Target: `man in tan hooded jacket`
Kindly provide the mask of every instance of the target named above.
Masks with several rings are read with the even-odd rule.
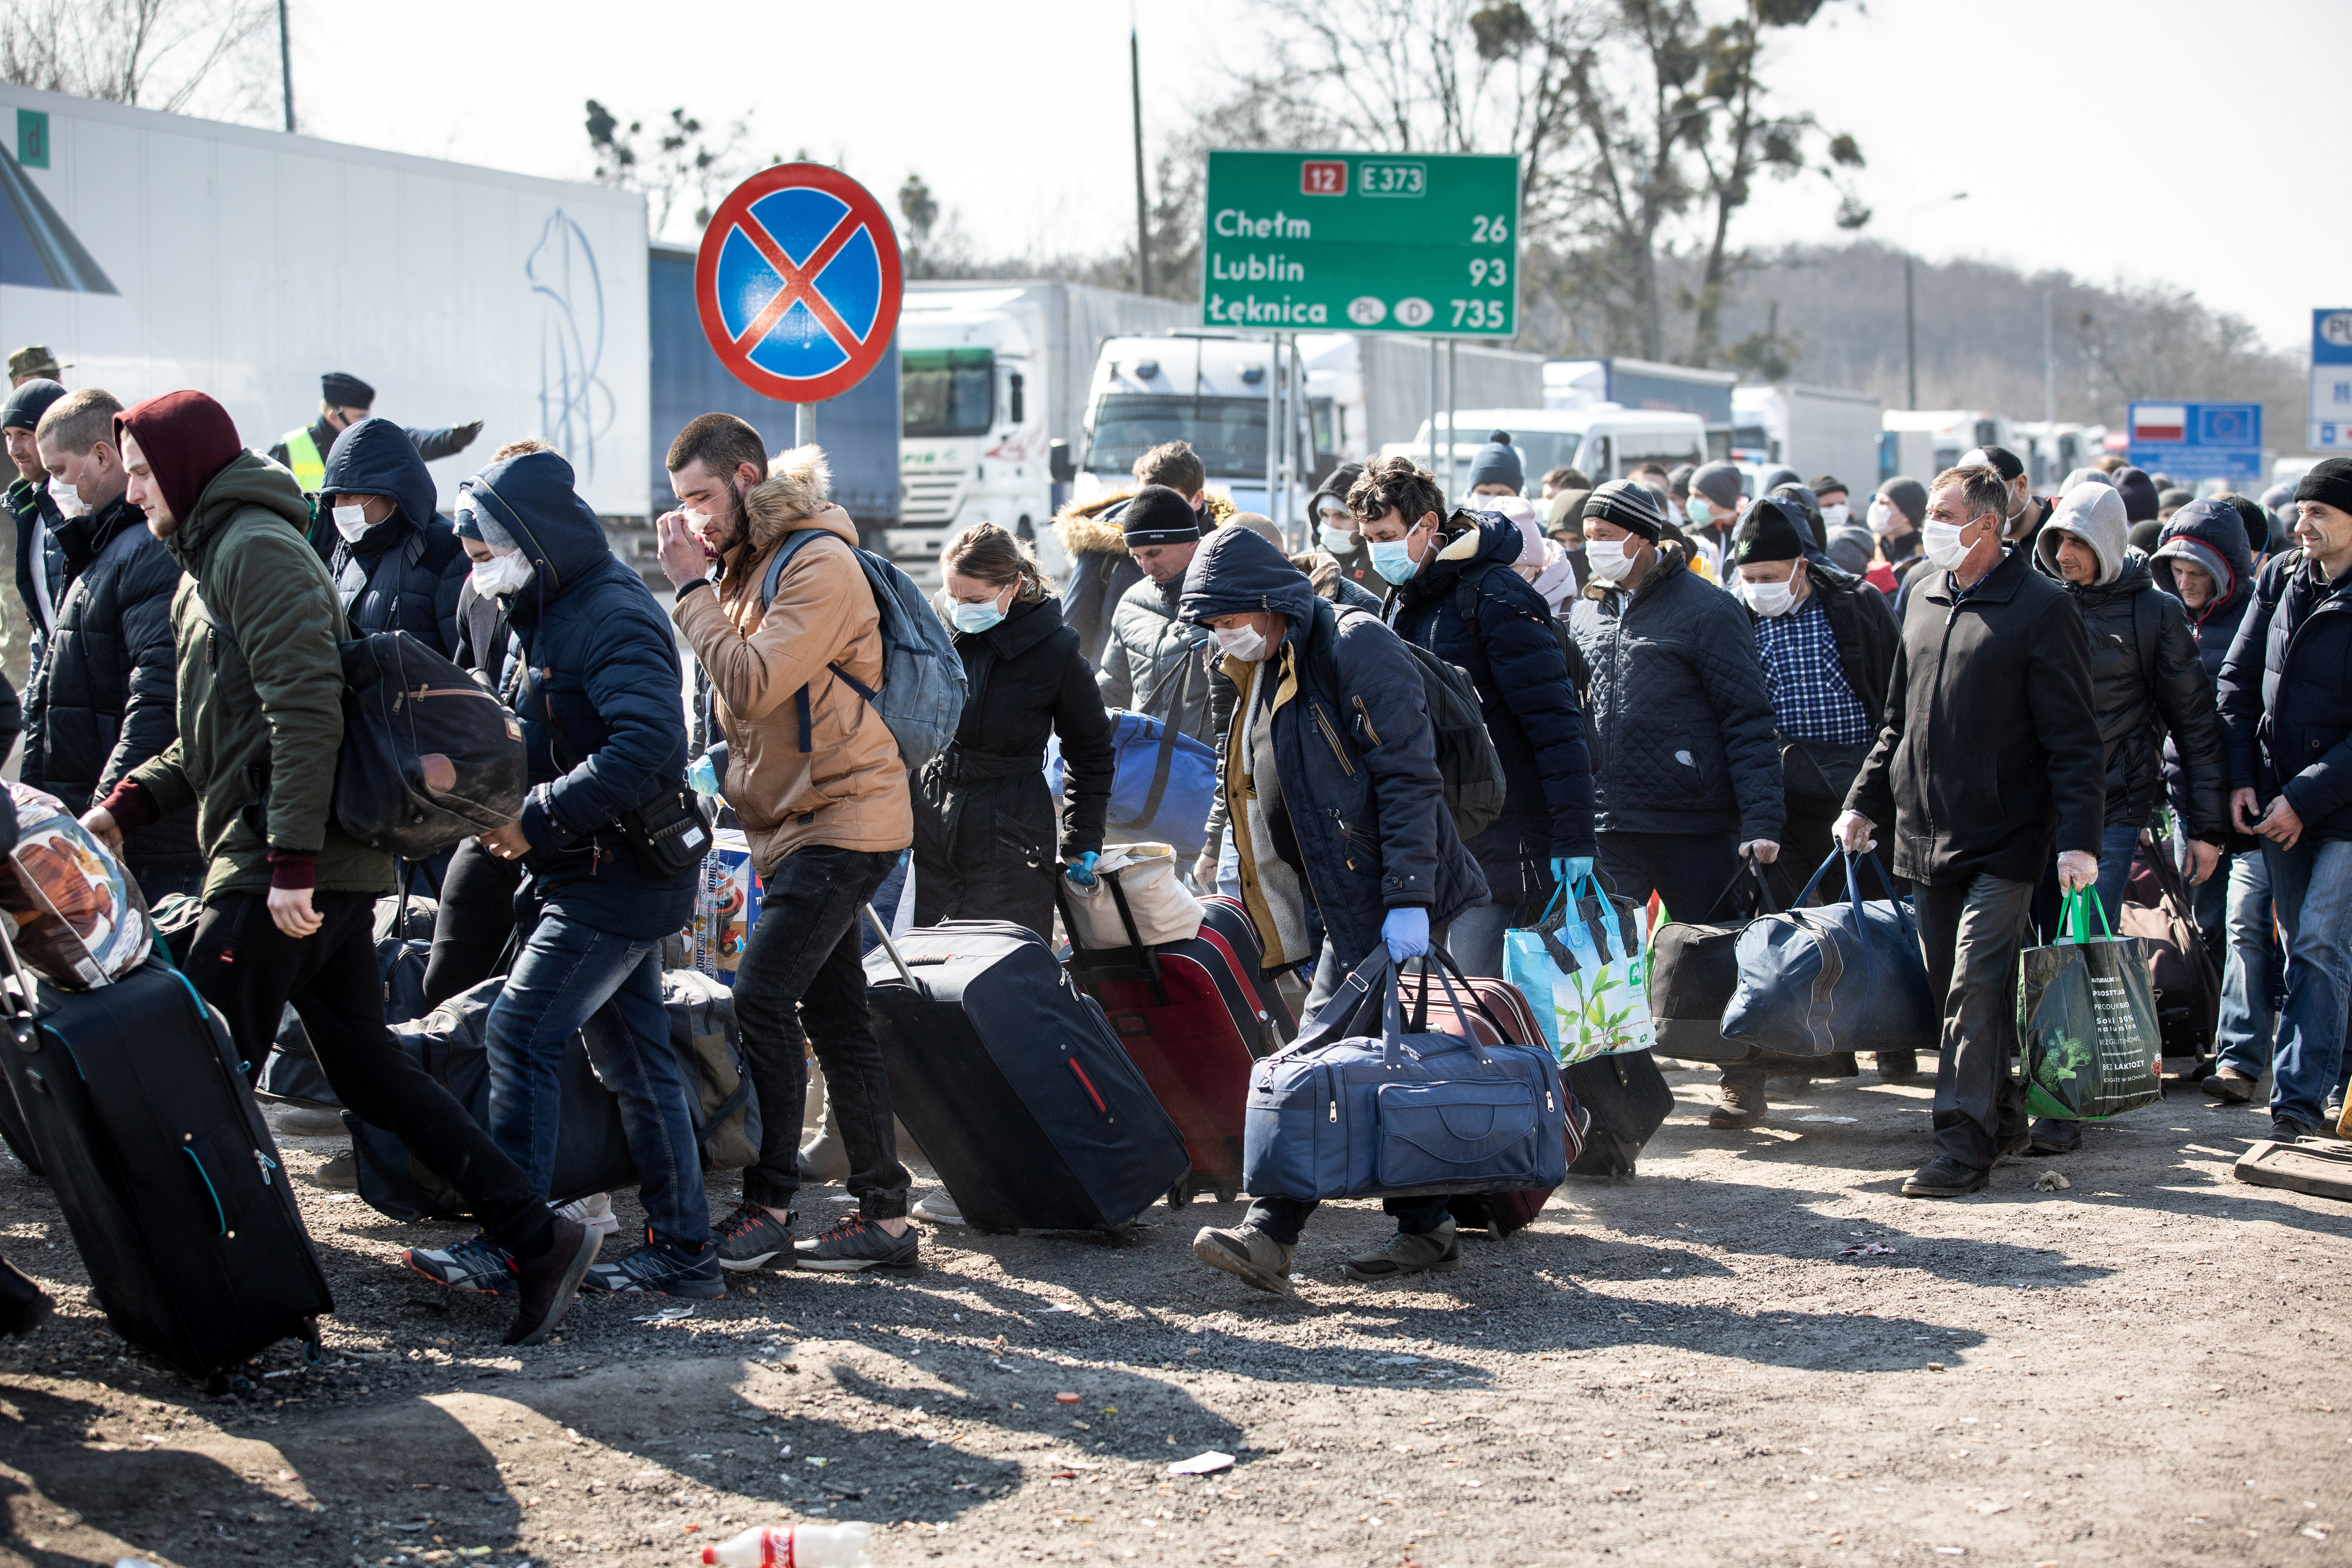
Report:
[[[877,605],[856,555],[856,524],[829,497],[829,473],[816,447],[785,452],[770,466],[758,431],[734,416],[709,413],[691,421],[673,442],[666,461],[681,509],[657,520],[662,567],[677,590],[674,621],[709,679],[729,754],[723,791],[747,834],[763,888],[761,910],[736,973],[734,1005],[762,1116],[761,1160],[744,1173],[743,1203],[716,1228],[722,1268],[756,1270],[781,1256],[803,1268],[839,1270],[913,1264],[918,1244],[907,1223],[909,1174],[897,1158],[889,1087],[866,1005],[859,913],[912,838],[908,776],[890,730],[856,689],[880,687],[884,658]],[[814,1048],[852,1167],[846,1183],[859,1211],[815,1237],[791,1243],[791,1202],[800,1184],[798,1146],[806,1087],[804,1045]],[[790,544],[780,573],[771,566]]]

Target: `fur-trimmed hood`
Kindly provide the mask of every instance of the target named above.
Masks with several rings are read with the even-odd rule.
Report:
[[[1075,563],[1080,556],[1125,556],[1128,548],[1117,517],[1139,487],[1129,486],[1066,505],[1057,515],[1053,525],[1064,553]],[[1202,492],[1209,528],[1220,526],[1237,510],[1228,493],[1211,488]]]
[[[831,470],[821,447],[814,444],[780,453],[769,464],[769,477],[748,491],[743,498],[751,555],[761,555],[787,532],[812,527],[827,529],[855,546],[859,542],[855,523],[845,511],[830,501]]]

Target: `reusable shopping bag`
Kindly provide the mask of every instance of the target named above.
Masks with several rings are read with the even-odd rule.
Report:
[[[2025,950],[2021,953],[2018,1005],[2028,1111],[2036,1116],[2079,1121],[2104,1120],[2152,1103],[2161,1098],[2161,1035],[2153,987],[2138,939],[2114,937],[2094,889],[2083,888],[2065,895],[2057,943]],[[2100,934],[2089,935],[2094,914]]]
[[[1580,883],[1558,892],[1537,927],[1506,931],[1504,977],[1526,994],[1563,1067],[1612,1053],[1649,1049],[1654,1044],[1646,983],[1646,914],[1633,901],[1607,895],[1590,873]]]

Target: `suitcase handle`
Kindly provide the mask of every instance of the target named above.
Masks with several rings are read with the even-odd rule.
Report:
[[[890,937],[887,923],[883,921],[868,900],[863,907],[864,918],[871,923],[884,949],[905,983],[919,993],[928,994],[914,975]]]

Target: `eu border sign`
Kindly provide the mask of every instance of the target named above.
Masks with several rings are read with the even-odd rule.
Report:
[[[1517,332],[1518,163],[1511,155],[1212,151],[1209,154],[1202,290],[1203,326],[1289,331],[1318,329],[1507,339]]]
[[[2128,461],[2148,472],[2161,472],[2177,480],[2221,479],[2242,487],[2258,481],[2263,474],[2262,405],[2254,403],[2161,403],[2135,401],[2128,405]]]

